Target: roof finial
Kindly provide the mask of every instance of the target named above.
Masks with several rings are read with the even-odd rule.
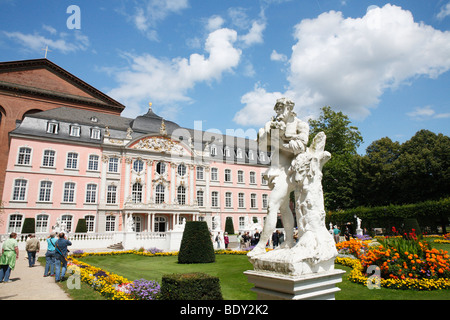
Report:
[[[47,53],[50,51],[52,51],[48,49],[48,45],[45,46],[47,47],[41,50],[45,51],[45,58],[47,58]]]
[[[152,111],[152,102],[149,102],[149,111]]]

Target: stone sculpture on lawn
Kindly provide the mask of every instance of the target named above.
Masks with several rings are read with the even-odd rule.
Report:
[[[334,262],[337,252],[333,238],[327,229],[325,223],[325,212],[322,187],[322,167],[331,157],[330,153],[324,150],[327,136],[322,132],[318,133],[308,148],[309,125],[297,118],[293,110],[294,102],[285,98],[277,99],[274,109],[277,115],[270,120],[258,131],[258,142],[260,149],[270,150],[272,156],[271,165],[265,174],[265,178],[268,182],[271,192],[269,199],[268,212],[259,244],[247,254],[255,270],[272,272],[285,275],[294,276],[334,270]],[[275,228],[278,212],[280,212],[283,225],[286,235],[286,240],[282,246],[272,251],[266,252],[265,247],[267,241]],[[289,204],[289,195],[293,190],[295,197],[295,215],[292,214]],[[293,240],[294,219],[296,219],[298,230],[298,242]]]

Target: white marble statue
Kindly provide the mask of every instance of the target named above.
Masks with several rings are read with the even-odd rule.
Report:
[[[290,275],[298,275],[334,269],[334,262],[337,252],[333,238],[326,228],[322,186],[322,167],[331,157],[330,153],[324,150],[326,138],[322,131],[315,136],[309,148],[307,147],[309,131],[308,124],[298,119],[293,111],[294,102],[285,98],[277,100],[274,110],[278,114],[258,132],[258,141],[260,148],[272,147],[272,158],[271,165],[265,174],[271,189],[267,216],[259,244],[248,254],[249,258],[255,269]],[[275,228],[278,211],[280,211],[283,224],[286,235],[285,240],[281,248],[268,252],[265,251],[265,244]],[[295,195],[296,218],[298,229],[298,243],[293,240],[294,218],[289,206],[289,195],[293,190]]]
[[[126,222],[126,228],[127,232],[134,232],[135,230],[135,225],[132,215],[128,215]]]

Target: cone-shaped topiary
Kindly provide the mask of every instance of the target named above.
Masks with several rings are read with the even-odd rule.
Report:
[[[86,219],[84,218],[80,218],[78,221],[77,226],[75,232],[76,233],[86,233],[87,231]]]
[[[226,219],[225,228],[225,232],[226,232],[230,235],[235,233],[234,228],[232,217],[227,217]]]
[[[209,230],[205,221],[187,221],[185,227],[178,256],[178,263],[186,264],[197,263],[210,263],[215,262],[215,254]]]
[[[35,218],[25,218],[23,226],[21,232],[23,234],[31,234],[35,233]]]

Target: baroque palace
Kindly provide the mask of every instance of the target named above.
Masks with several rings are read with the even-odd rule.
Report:
[[[3,145],[9,145],[6,156],[0,159],[4,168],[1,225],[0,233],[21,232],[25,218],[34,218],[36,233],[49,233],[57,225],[63,225],[67,232],[74,233],[79,219],[85,219],[88,233],[102,234],[122,232],[145,233],[164,233],[179,228],[186,221],[205,220],[212,231],[224,231],[226,218],[231,218],[235,231],[252,231],[256,228],[261,230],[267,210],[269,189],[263,175],[270,161],[269,155],[258,150],[256,141],[206,131],[184,128],[155,114],[150,106],[146,113],[135,118],[121,117],[122,105],[46,59],[0,63],[0,106],[1,116],[0,131]]]

